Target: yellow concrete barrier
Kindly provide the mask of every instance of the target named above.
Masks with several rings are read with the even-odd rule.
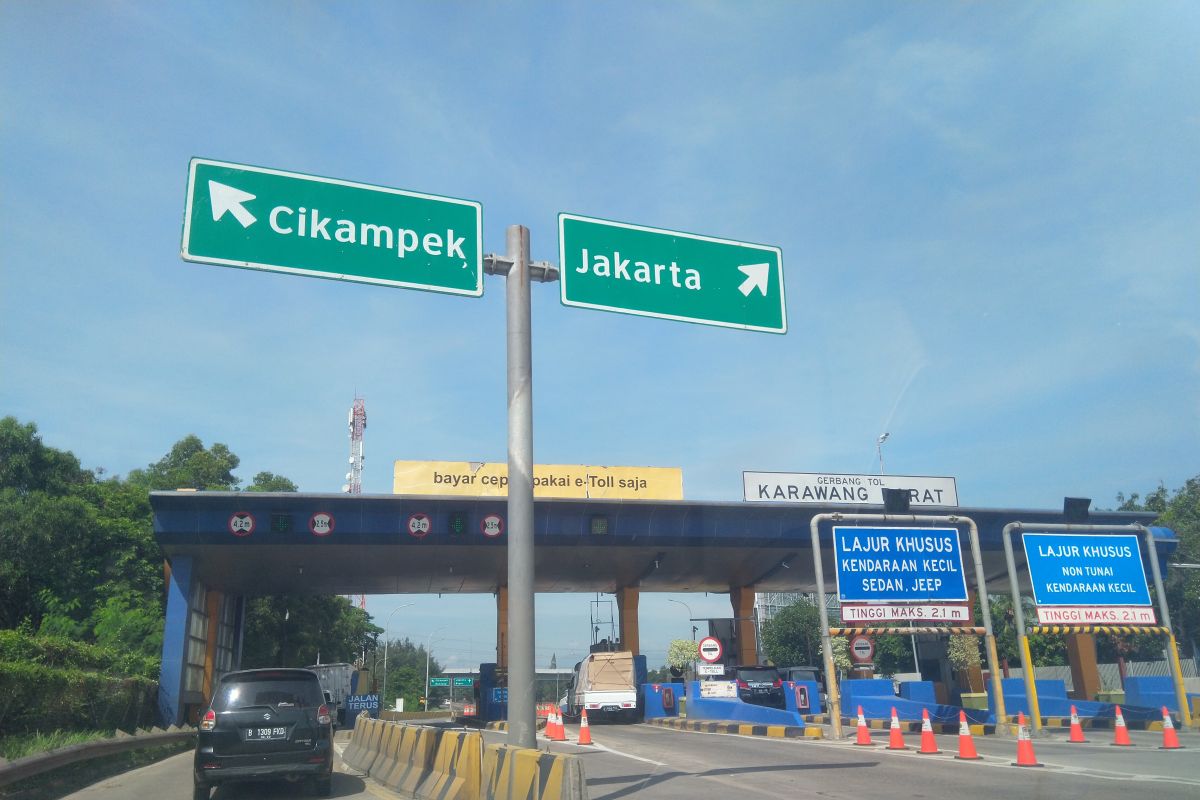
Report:
[[[361,717],[357,720],[353,730],[351,742],[342,756],[344,762],[355,769],[365,774],[368,770],[378,751],[378,743],[383,731],[381,725],[377,720]]]
[[[385,721],[379,721],[384,731],[380,740],[380,745],[376,756],[365,772],[371,777],[378,779],[378,776],[385,774],[393,767],[399,747],[400,735],[403,730],[401,726]]]
[[[342,759],[392,791],[426,800],[586,800],[586,780],[579,757],[505,745],[483,745],[482,733],[447,730],[375,720],[360,720]]]
[[[484,751],[482,776],[481,797],[487,800],[587,800],[586,781],[582,762],[578,757],[504,745],[488,745]]]
[[[480,754],[481,734],[440,730],[432,769],[415,793],[416,797],[426,800],[477,800],[480,796]]]
[[[401,725],[404,730],[396,760],[396,767],[383,779],[384,785],[402,794],[412,796],[431,773],[439,735],[442,731],[432,728],[408,725]]]

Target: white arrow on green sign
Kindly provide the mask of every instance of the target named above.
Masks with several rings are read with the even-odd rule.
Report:
[[[277,170],[193,157],[190,163],[181,257],[189,261],[471,296],[482,295],[483,260],[480,203]]]
[[[560,213],[559,226],[561,298],[565,305],[774,333],[787,333],[781,252],[780,248]]]

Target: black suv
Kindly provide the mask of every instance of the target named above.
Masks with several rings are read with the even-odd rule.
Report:
[[[737,687],[738,697],[744,702],[781,708],[785,708],[782,677],[776,667],[761,665],[747,665],[734,667],[734,677]]]
[[[228,673],[220,678],[211,705],[201,719],[194,761],[194,800],[208,800],[211,787],[228,782],[281,779],[292,781],[307,779],[312,781],[317,794],[326,797],[330,794],[333,756],[331,715],[323,696],[318,676],[308,669],[262,669]]]

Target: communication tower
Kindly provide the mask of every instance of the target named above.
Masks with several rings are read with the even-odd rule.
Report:
[[[364,432],[367,425],[365,406],[365,399],[356,396],[348,416],[348,423],[350,444],[349,471],[346,475],[346,483],[343,487],[343,492],[354,494],[362,494],[361,478],[364,462],[364,449],[363,444]],[[366,598],[364,594],[350,595],[351,603],[364,611],[366,607]]]
[[[365,406],[365,399],[356,397],[348,416],[349,437],[350,441],[349,471],[346,475],[346,483],[343,487],[343,492],[354,494],[361,494],[361,477],[363,469],[364,455],[363,441],[365,429],[367,425]]]

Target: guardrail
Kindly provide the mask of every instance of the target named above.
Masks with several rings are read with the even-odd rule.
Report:
[[[113,738],[81,743],[7,762],[0,762],[0,788],[13,783],[79,762],[143,748],[165,745],[192,739],[198,734],[196,728],[173,727],[164,731],[156,728],[150,731],[138,730],[134,735],[118,731]]]

